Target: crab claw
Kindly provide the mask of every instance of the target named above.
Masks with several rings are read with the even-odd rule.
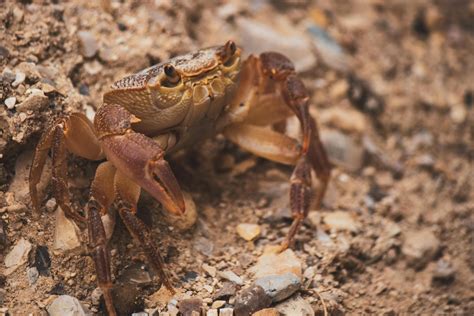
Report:
[[[165,151],[154,141],[143,134],[135,132],[131,129],[131,125],[132,115],[121,106],[113,105],[103,105],[97,112],[94,124],[102,144],[107,159],[112,162],[115,167],[128,178],[132,180],[158,200],[169,213],[179,216],[185,214],[185,205],[182,193],[178,183],[172,172],[171,168],[164,158]]]

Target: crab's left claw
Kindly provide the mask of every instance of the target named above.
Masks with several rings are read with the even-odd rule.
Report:
[[[185,214],[185,205],[182,192],[177,181],[172,172],[171,168],[164,158],[165,151],[154,141],[145,135],[135,132],[131,128],[131,121],[133,117],[127,110],[120,106],[116,105],[103,105],[97,112],[94,123],[100,140],[108,160],[112,162],[114,166],[128,178],[132,180],[161,203],[167,212],[179,216]]]

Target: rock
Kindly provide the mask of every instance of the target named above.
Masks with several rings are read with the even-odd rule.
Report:
[[[7,269],[5,270],[4,275],[8,275],[15,271],[18,267],[27,262],[28,255],[32,248],[32,244],[28,241],[22,238],[16,244],[13,248],[6,256],[4,262]]]
[[[206,314],[206,316],[219,316],[218,311],[217,309],[209,309]]]
[[[79,237],[77,233],[78,229],[74,222],[67,218],[64,213],[59,206],[56,211],[55,232],[54,236],[53,249],[58,250],[62,252],[73,250],[79,248],[81,245]]]
[[[428,262],[432,260],[434,256],[438,253],[440,246],[440,242],[432,232],[428,229],[424,229],[420,230],[415,230],[409,231],[404,234],[404,242],[402,248],[402,252],[405,256],[407,260],[409,265],[414,267],[416,269],[421,269],[425,267]]]
[[[248,288],[243,290],[236,298],[235,305],[235,316],[246,316],[250,315],[255,312],[265,308],[269,307],[272,302],[271,297],[266,294],[264,289],[260,286],[256,285],[252,285],[252,286]]]
[[[295,316],[314,316],[315,314],[313,309],[309,303],[300,296],[290,299],[275,306],[275,307],[282,315]]]
[[[184,215],[175,216],[171,213],[167,212],[162,212],[163,215],[167,223],[171,224],[174,227],[181,231],[186,231],[196,223],[197,217],[197,213],[196,206],[192,197],[189,193],[184,191],[183,196],[185,204],[186,211]],[[213,247],[212,245],[211,253],[212,254]]]
[[[363,164],[364,152],[364,147],[355,143],[352,138],[338,131],[332,130],[321,130],[321,139],[331,162],[344,168],[351,172],[359,170]]]
[[[17,110],[21,112],[25,112],[29,110],[33,111],[38,112],[45,108],[49,104],[49,100],[47,96],[45,96],[42,91],[41,93],[38,93],[32,94],[25,99],[24,101],[17,105]]]
[[[460,124],[464,122],[467,116],[467,111],[465,107],[461,104],[456,104],[451,107],[450,116],[454,123],[456,124]]]
[[[260,257],[255,265],[248,270],[254,275],[255,278],[261,278],[266,276],[281,275],[285,274],[289,272],[292,273],[301,279],[302,273],[302,267],[301,262],[299,259],[291,249],[288,249],[278,254],[278,249],[269,249]]]
[[[329,109],[321,110],[318,116],[321,124],[330,126],[341,130],[347,132],[363,133],[367,127],[367,123],[365,118],[363,114],[358,111],[348,108],[341,109],[341,108],[334,107]]]
[[[180,312],[182,316],[192,316],[197,312],[196,316],[197,315],[201,315],[201,311],[202,301],[201,299],[193,298],[189,299],[185,299],[179,302],[178,305],[179,312]]]
[[[152,303],[152,305],[157,307],[160,309],[164,309],[172,298],[174,294],[169,291],[166,287],[161,287],[158,291],[151,295],[149,298]]]
[[[234,314],[234,309],[230,308],[222,308],[224,309],[220,309],[219,314],[219,316],[233,316]],[[238,315],[236,314],[235,314],[236,316]]]
[[[252,314],[252,316],[279,316],[280,314],[280,313],[277,309],[273,308],[267,308],[256,312],[257,313]]]
[[[289,58],[294,64],[297,71],[305,71],[311,69],[316,63],[316,58],[314,54],[309,40],[304,33],[294,28],[285,16],[277,15],[272,18],[273,25],[266,24],[250,19],[241,17],[237,18],[236,22],[241,39],[239,42],[247,53],[253,53],[258,54],[267,51],[275,51],[283,54]]]
[[[193,244],[193,248],[199,252],[206,256],[210,256],[213,254],[214,248],[214,243],[210,240],[204,237],[199,237],[194,240]]]
[[[87,31],[79,31],[77,34],[80,41],[81,46],[82,50],[81,52],[84,57],[89,58],[93,57],[97,52],[98,50],[98,45],[96,40],[94,36],[91,32]]]
[[[6,249],[9,243],[8,242],[7,236],[5,228],[5,223],[3,219],[1,217],[0,219],[0,254],[3,254],[4,249]]]
[[[219,277],[230,281],[238,285],[243,285],[243,280],[233,272],[231,271],[220,271],[217,273]]]
[[[27,275],[28,281],[30,285],[34,285],[37,281],[39,277],[39,273],[37,268],[35,267],[31,267],[27,269]]]
[[[237,288],[235,284],[231,282],[225,282],[222,288],[214,294],[213,298],[214,300],[221,299],[227,299],[230,297],[234,296],[237,291]]]
[[[253,240],[259,236],[261,232],[260,226],[256,224],[242,223],[237,226],[237,232],[239,236],[248,241],[252,241]]]
[[[260,278],[255,281],[255,284],[262,287],[267,295],[271,297],[273,302],[278,302],[283,300],[290,296],[298,290],[301,286],[301,281],[299,277],[292,273],[286,273],[282,275],[267,276]]]
[[[334,211],[324,215],[324,222],[328,225],[330,229],[338,231],[345,231],[343,230],[354,232],[359,232],[359,224],[349,212],[341,211]]]
[[[212,303],[211,308],[218,309],[222,307],[226,304],[226,301],[222,300],[217,300]]]
[[[4,103],[9,110],[10,110],[14,109],[16,102],[16,97],[9,97],[4,100]]]
[[[14,87],[16,87],[18,86],[25,81],[26,77],[26,74],[24,72],[18,71],[17,73],[16,71],[15,79],[12,83],[11,85]]]
[[[49,269],[51,265],[51,261],[48,250],[47,246],[44,246],[40,245],[36,247],[33,265],[38,271],[40,275],[48,276],[49,274]]]
[[[349,59],[347,55],[342,48],[324,29],[319,26],[315,24],[310,24],[307,30],[313,39],[313,43],[317,50],[324,63],[330,67],[344,72],[348,71],[350,68],[350,64]]]
[[[7,67],[5,67],[2,72],[2,77],[5,81],[10,83],[14,81],[16,77],[15,73],[9,68]]]
[[[144,285],[148,284],[152,282],[152,278],[150,274],[146,269],[146,266],[142,264],[138,263],[134,264],[133,264],[125,269],[121,274],[120,278],[126,281],[136,284],[140,285]]]
[[[90,312],[84,308],[81,304],[78,299],[68,295],[61,295],[53,301],[51,305],[47,309],[50,316],[83,316],[90,315]]]
[[[150,315],[146,312],[140,312],[136,313],[132,313],[131,316],[148,316]]]
[[[217,269],[216,268],[204,263],[203,265],[202,263],[202,269],[210,276],[214,278],[215,277],[217,273]]]
[[[0,305],[1,307],[4,303],[6,295],[7,294],[6,290],[2,289],[0,289]]]
[[[432,281],[433,283],[442,284],[449,284],[453,282],[455,278],[456,269],[454,268],[450,262],[444,259],[440,259],[437,263],[432,277]]]

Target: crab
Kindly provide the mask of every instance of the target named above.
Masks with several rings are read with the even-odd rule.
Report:
[[[289,201],[293,219],[288,234],[280,249],[291,246],[298,229],[307,215],[312,197],[319,209],[330,178],[331,166],[319,137],[315,120],[309,114],[309,96],[291,61],[280,53],[272,52],[250,55],[244,62],[241,49],[231,40],[222,45],[203,49],[176,57],[115,82],[103,98],[103,105],[98,108],[93,124],[83,113],[74,113],[55,120],[44,132],[36,148],[29,177],[32,207],[38,213],[41,205],[37,188],[49,151],[52,158],[52,185],[53,195],[66,216],[88,228],[88,246],[94,262],[99,286],[102,291],[109,315],[116,315],[112,298],[112,282],[108,241],[101,217],[114,206],[132,237],[142,246],[150,264],[156,269],[163,285],[173,292],[173,287],[167,276],[159,249],[149,227],[137,215],[137,204],[142,188],[163,205],[166,213],[192,225],[196,212],[180,187],[165,157],[169,154],[191,146],[203,139],[220,133],[233,143],[258,156],[280,163],[294,166],[290,181]],[[71,205],[67,182],[67,152],[92,160],[103,161],[97,168],[91,186],[90,197],[82,212],[78,212]],[[292,138],[273,127],[295,114],[301,125],[301,140]],[[320,184],[314,195],[311,180],[311,170],[315,171]]]

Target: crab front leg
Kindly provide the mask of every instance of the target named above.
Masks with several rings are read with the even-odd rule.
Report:
[[[52,181],[53,195],[66,216],[74,220],[79,224],[85,222],[85,218],[71,208],[71,204],[67,184],[67,153],[70,152],[87,159],[96,160],[104,159],[104,155],[101,149],[99,141],[95,135],[92,123],[88,120],[86,116],[80,113],[73,113],[66,117],[55,120],[46,130],[41,137],[38,145],[35,150],[29,176],[29,186],[33,210],[39,215],[40,203],[36,185],[39,183],[49,151],[51,150],[52,160]]]

